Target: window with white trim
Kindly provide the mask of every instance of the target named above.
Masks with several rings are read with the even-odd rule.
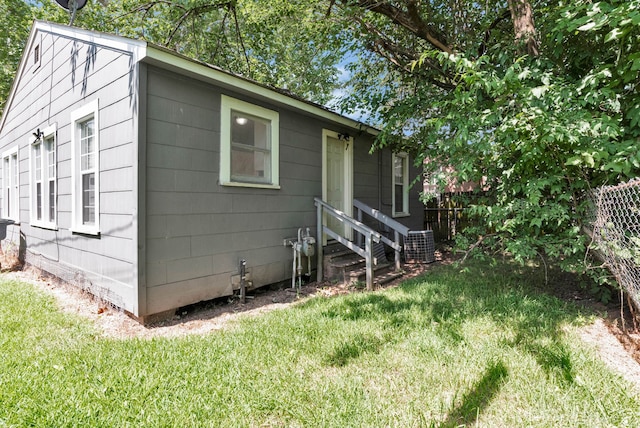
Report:
[[[18,153],[18,146],[3,153],[2,170],[2,176],[3,180],[2,187],[2,217],[19,222],[19,176]]]
[[[56,228],[57,208],[56,204],[57,198],[56,167],[56,126],[54,125],[46,128],[37,138],[32,138],[30,147],[31,153],[31,161],[30,216],[32,225],[49,228]]]
[[[392,202],[392,212],[394,217],[409,216],[409,170],[408,155],[405,153],[395,153],[392,155],[393,173]]]
[[[98,113],[99,109],[98,100],[96,100],[71,113],[72,137],[72,231],[80,233],[93,234],[97,235],[100,231],[99,222],[99,132]]]
[[[278,112],[264,108],[226,96],[222,95],[221,102],[221,151],[220,184],[225,185],[232,185],[254,187],[279,188],[279,116]]]

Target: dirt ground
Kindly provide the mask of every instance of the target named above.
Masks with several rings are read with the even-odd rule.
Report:
[[[119,310],[74,287],[58,285],[38,275],[35,271],[27,269],[5,274],[33,283],[55,296],[62,310],[82,316],[93,321],[104,336],[123,339],[132,338],[177,337],[196,334],[203,334],[222,329],[240,315],[254,315],[289,306],[296,302],[314,295],[328,296],[362,291],[351,287],[321,283],[311,283],[303,286],[298,294],[289,287],[267,287],[253,291],[244,304],[235,296],[192,305],[181,309],[174,317],[154,324],[143,326]],[[625,378],[635,384],[640,392],[640,332],[634,331],[629,309],[624,305],[622,312],[619,299],[606,305],[599,302],[578,286],[568,280],[568,287],[564,287],[558,297],[567,300],[571,300],[600,314],[594,323],[581,329],[581,338],[593,346],[605,363]],[[403,279],[420,275],[438,263],[450,263],[451,259],[438,253],[438,261],[431,265],[404,265],[408,272]],[[397,286],[399,280],[384,285],[385,288]],[[623,326],[621,313],[626,321]]]

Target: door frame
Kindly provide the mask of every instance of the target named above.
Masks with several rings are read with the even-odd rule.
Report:
[[[332,138],[343,142],[346,146],[344,153],[344,165],[343,202],[345,214],[351,217],[353,216],[353,170],[354,138],[346,134],[340,134],[337,132],[326,129],[322,129],[322,200],[327,202],[328,186],[328,181],[327,177],[328,171],[327,163],[328,157],[327,153],[328,145],[328,138]],[[345,238],[352,239],[352,231],[350,228]],[[326,245],[327,237],[323,233],[322,241],[322,245]],[[326,225],[326,216],[323,216],[323,225]]]

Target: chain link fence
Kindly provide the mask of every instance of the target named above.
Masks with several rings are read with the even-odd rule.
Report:
[[[626,183],[622,183],[614,186],[604,186],[591,191],[589,199],[590,206],[589,215],[585,224],[592,226],[587,231],[592,237],[592,248],[598,253],[621,287],[626,291],[636,309],[640,309],[640,179],[635,179]]]

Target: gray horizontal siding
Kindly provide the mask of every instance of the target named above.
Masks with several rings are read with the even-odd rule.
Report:
[[[298,227],[310,227],[315,235],[316,214],[313,199],[322,195],[322,130],[327,129],[337,132],[346,132],[331,123],[276,105],[179,76],[150,66],[147,77],[147,112],[145,249],[146,253],[145,274],[147,290],[147,311],[151,313],[231,293],[231,278],[238,273],[238,261],[245,258],[254,287],[284,280],[291,277],[292,249],[283,246],[283,239],[296,236]],[[280,189],[259,189],[219,185],[220,98],[222,94],[241,99],[278,112],[280,123]],[[373,139],[364,133],[355,139],[354,196],[379,209],[382,182],[390,199],[391,180],[390,153],[386,152],[388,171],[381,181],[379,176],[381,157],[369,154]]]
[[[219,274],[211,276],[194,278],[176,283],[167,283],[152,287],[147,289],[147,309],[149,314],[156,313],[197,302],[231,294],[232,288],[227,274]],[[220,284],[214,287],[213,284]]]
[[[222,186],[218,185],[219,171],[220,89],[182,78],[174,74],[149,67],[148,81],[146,240],[146,271],[149,311],[178,304],[164,301],[179,298],[173,290],[188,288],[191,295],[206,298],[231,292],[231,276],[237,274],[239,259],[246,259],[255,286],[284,280],[290,276],[291,250],[282,245],[283,238],[295,235],[299,226],[313,227],[315,220],[313,197],[321,195],[322,124],[307,117],[276,106],[250,100],[258,105],[280,112],[280,189],[259,189]],[[230,96],[248,100],[237,94],[224,92]],[[200,284],[204,289],[198,292],[196,284]]]
[[[99,292],[126,309],[137,312],[137,268],[146,282],[142,300],[147,302],[138,314],[143,315],[231,293],[231,276],[237,274],[238,261],[245,258],[255,286],[281,281],[291,276],[291,249],[282,245],[283,238],[295,236],[298,227],[314,227],[316,219],[313,198],[322,193],[322,129],[355,133],[289,108],[147,66],[143,67],[144,111],[142,172],[138,174],[135,113],[138,106],[137,71],[131,55],[96,44],[87,44],[45,34],[42,38],[43,59],[38,69],[28,62],[21,76],[0,137],[0,150],[20,145],[20,193],[22,229],[28,248],[27,260],[77,280],[79,284],[94,284]],[[220,155],[220,97],[223,93],[280,112],[280,190],[220,186],[218,182]],[[96,237],[71,233],[71,139],[70,112],[97,97],[100,101],[100,173],[101,235]],[[29,226],[29,157],[28,136],[36,129],[57,122],[58,188],[58,231]],[[388,151],[382,158],[369,154],[371,140],[366,134],[358,135],[355,142],[354,196],[386,212],[391,208],[391,165]],[[140,208],[144,216],[142,252],[145,258],[138,267],[136,217]],[[138,176],[143,177],[144,196],[138,201]]]
[[[99,45],[87,44],[48,34],[42,34],[42,65],[35,71],[28,60],[24,72],[18,77],[13,102],[8,108],[5,124],[0,135],[0,151],[15,145],[20,145],[20,162],[21,228],[27,248],[25,260],[82,287],[88,281],[98,292],[125,309],[136,312],[137,306],[135,267],[137,262],[135,217],[136,213],[134,165],[136,161],[134,114],[136,106],[136,74],[131,55]],[[96,237],[71,233],[72,184],[71,175],[71,112],[96,98],[99,99],[100,181],[100,235]],[[29,136],[38,128],[42,129],[53,123],[57,123],[57,231],[30,226],[29,173]]]
[[[183,102],[159,96],[149,95],[148,102],[148,118],[177,125],[181,127],[193,128],[192,132],[199,130],[213,130],[215,110],[210,108]],[[183,136],[178,132],[177,139],[183,139]],[[148,134],[149,141],[152,141]]]

